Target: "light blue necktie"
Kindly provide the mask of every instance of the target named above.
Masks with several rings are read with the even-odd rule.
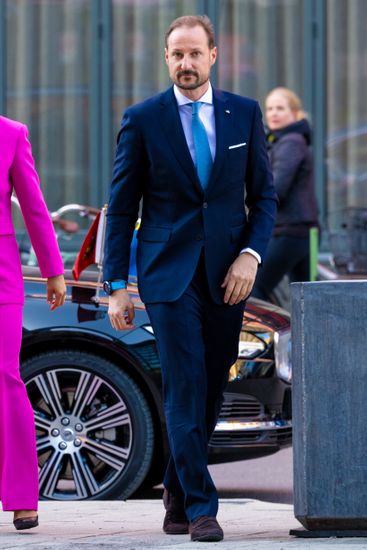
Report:
[[[208,184],[213,163],[208,138],[204,125],[199,116],[199,109],[201,108],[202,102],[191,102],[192,112],[192,132],[196,158],[196,168],[200,182],[204,190]]]

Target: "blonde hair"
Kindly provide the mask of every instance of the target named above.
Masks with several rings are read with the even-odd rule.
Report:
[[[297,121],[308,117],[303,109],[302,101],[296,93],[289,89],[285,87],[276,87],[269,92],[266,97],[265,102],[273,93],[277,93],[283,96],[286,100],[291,110],[295,113]]]

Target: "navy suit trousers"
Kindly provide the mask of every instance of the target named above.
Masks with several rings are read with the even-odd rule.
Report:
[[[202,254],[191,284],[177,301],[151,304],[146,305],[157,342],[162,370],[165,412],[169,442],[171,453],[164,480],[165,487],[176,496],[182,496],[187,516],[190,521],[200,516],[216,516],[218,507],[217,492],[207,467],[208,457],[208,443],[216,424],[223,400],[223,392],[228,381],[228,373],[231,366],[237,359],[239,335],[241,329],[245,302],[232,306],[215,304],[210,297],[204,263],[204,259]]]

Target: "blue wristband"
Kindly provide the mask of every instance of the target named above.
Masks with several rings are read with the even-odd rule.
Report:
[[[106,293],[106,294],[110,295],[115,291],[121,289],[126,289],[127,287],[127,282],[124,280],[120,280],[118,281],[104,281],[103,286],[103,288]]]

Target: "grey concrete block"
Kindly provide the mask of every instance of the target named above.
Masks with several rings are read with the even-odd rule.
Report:
[[[294,488],[294,505],[296,518],[308,529],[367,529],[367,281],[326,281],[311,283],[296,283],[291,285],[292,311],[293,410]]]

